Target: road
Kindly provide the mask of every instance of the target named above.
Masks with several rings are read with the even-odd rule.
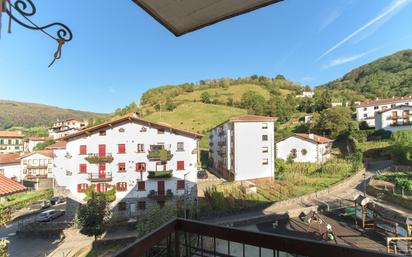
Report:
[[[12,222],[5,227],[0,229],[0,238],[4,238],[11,242],[8,246],[8,250],[11,257],[43,257],[52,251],[56,248],[59,242],[60,238],[38,238],[17,236],[16,233],[17,232],[19,223],[33,222],[37,214],[33,214],[17,221]],[[49,209],[65,209],[65,204],[60,204],[62,205],[50,207]],[[64,216],[57,218],[56,222],[57,221],[64,221]]]

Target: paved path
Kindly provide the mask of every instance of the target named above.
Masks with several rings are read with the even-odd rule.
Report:
[[[50,257],[71,257],[73,256],[79,251],[83,248],[89,245],[93,242],[93,237],[88,237],[81,234],[78,229],[66,229],[64,232],[65,238],[63,242],[52,252],[47,256]]]

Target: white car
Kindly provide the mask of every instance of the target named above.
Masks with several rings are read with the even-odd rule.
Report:
[[[38,222],[49,222],[65,214],[65,211],[61,210],[52,209],[43,212],[37,215],[36,220]]]

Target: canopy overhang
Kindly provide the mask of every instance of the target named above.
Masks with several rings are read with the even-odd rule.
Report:
[[[272,4],[282,1],[283,0],[132,0],[175,35],[179,36],[213,24],[257,9]]]

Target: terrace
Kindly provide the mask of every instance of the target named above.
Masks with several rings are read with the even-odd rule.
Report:
[[[168,178],[172,177],[173,173],[173,170],[168,170],[164,171],[148,171],[148,178],[153,179]]]
[[[160,256],[271,256],[279,257],[277,256],[338,257],[348,256],[355,257],[384,257],[393,256],[382,252],[372,251],[324,242],[276,234],[248,231],[203,223],[196,221],[179,219],[175,219],[149,234],[138,240],[130,246],[114,255],[115,257]]]

